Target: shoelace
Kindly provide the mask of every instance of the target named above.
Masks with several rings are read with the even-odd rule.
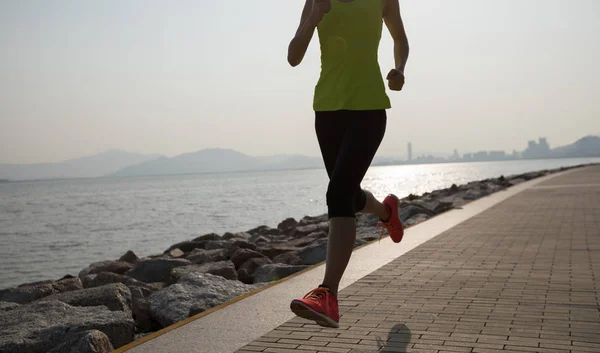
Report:
[[[328,289],[320,287],[315,289],[314,289],[305,295],[304,298],[309,299],[317,300],[318,301],[323,298],[325,298],[328,292]]]
[[[389,223],[386,223],[379,221],[376,227],[376,230],[381,230],[379,241],[380,242],[382,238],[385,231],[386,230],[387,230],[389,235],[390,234],[394,231],[395,231],[395,227],[393,224]]]

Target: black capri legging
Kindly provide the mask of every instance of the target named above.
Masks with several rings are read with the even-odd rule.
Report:
[[[317,137],[326,169],[329,177],[329,183],[326,196],[329,218],[338,217],[353,217],[366,206],[366,195],[360,185],[383,139],[386,128],[387,118],[385,110],[356,111],[339,110],[326,112],[316,112],[315,125]]]

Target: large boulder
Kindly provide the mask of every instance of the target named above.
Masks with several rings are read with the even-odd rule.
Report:
[[[283,231],[283,232],[287,232],[293,229],[298,223],[294,218],[288,218],[278,224],[277,228]]]
[[[303,261],[302,260],[299,256],[297,251],[292,251],[294,252],[289,252],[283,253],[274,257],[272,260],[274,263],[278,263],[290,265],[303,265]]]
[[[325,260],[326,256],[327,246],[327,239],[319,239],[307,246],[297,252],[298,257],[301,259],[303,264],[308,265],[312,265],[317,264]]]
[[[300,238],[297,238],[288,242],[286,245],[298,247],[303,247],[310,244],[319,239],[323,239],[328,237],[327,233],[323,231],[318,231],[309,234]]]
[[[142,282],[136,280],[130,277],[107,272],[103,272],[95,275],[90,275],[82,277],[82,281],[85,282],[85,288],[91,288],[103,286],[114,283],[121,283],[129,287],[141,287],[151,289],[148,285]]]
[[[290,232],[290,235],[295,238],[299,238],[304,237],[312,233],[320,232],[329,233],[329,224],[328,220],[323,222],[318,223],[303,225],[301,226],[300,224]]]
[[[413,204],[420,206],[426,209],[435,214],[439,214],[447,211],[452,209],[452,202],[446,202],[442,199],[434,200],[424,198],[426,199],[422,199],[414,201]]]
[[[74,306],[82,307],[99,306],[103,305],[112,311],[130,311],[131,303],[131,293],[127,286],[120,283],[116,283],[98,287],[85,289],[56,294],[41,299],[38,301],[59,301]]]
[[[323,214],[319,216],[306,216],[299,221],[297,225],[298,226],[303,226],[312,224],[316,224],[326,222],[328,222],[328,216],[327,214]]]
[[[139,260],[138,256],[133,252],[134,251],[128,250],[124,255],[119,258],[119,261],[127,262],[133,264],[134,264]]]
[[[227,249],[227,257],[230,258],[233,256],[238,249],[248,249],[256,251],[258,249],[257,245],[247,240],[239,239],[232,239],[231,238],[229,247]]]
[[[157,258],[153,259],[146,259],[138,261],[131,270],[125,273],[125,275],[146,283],[161,282],[168,282],[170,279],[171,272],[174,268],[191,265],[192,263],[185,259],[174,259]]]
[[[409,227],[423,222],[430,218],[427,214],[423,214],[422,213],[415,215],[410,218],[404,222],[404,226]]]
[[[11,310],[19,307],[21,305],[17,303],[0,301],[0,312]]]
[[[20,304],[26,304],[34,301],[38,299],[46,297],[57,292],[52,284],[40,284],[42,285],[21,287],[5,289],[0,291],[0,301],[17,303]]]
[[[119,274],[123,274],[128,271],[133,267],[133,264],[123,261],[114,261],[110,260],[108,261],[104,261],[93,263],[87,268],[86,268],[79,272],[79,278],[88,274],[93,274],[101,272],[111,272]]]
[[[55,290],[56,291],[60,293],[76,290],[83,289],[83,284],[80,278],[78,277],[74,277],[72,278],[68,278],[60,280],[52,284]]]
[[[402,204],[399,209],[399,216],[403,224],[405,221],[418,214],[425,214],[431,217],[435,215],[435,213],[424,207],[420,205],[416,204]]]
[[[207,242],[208,241],[184,241],[173,245],[167,249],[164,253],[168,253],[172,250],[177,248],[186,253],[190,252],[197,248],[204,249]]]
[[[241,248],[242,249],[238,249],[231,257],[231,260],[235,266],[236,269],[239,269],[243,263],[252,258],[258,257],[262,257],[267,258],[267,257],[259,252],[253,250]]]
[[[221,236],[218,236],[220,235],[213,233],[209,233],[211,234],[206,234],[198,237],[193,240],[194,241],[206,241],[221,240]]]
[[[79,333],[95,329],[104,333],[109,339],[115,349],[131,342],[134,337],[134,322],[129,313],[118,311],[111,311],[102,306],[88,307],[74,307],[58,301],[44,301],[22,306],[12,310],[0,313],[0,353],[17,353],[21,352],[34,353],[46,353],[66,342]]]
[[[255,257],[248,260],[238,269],[237,274],[238,279],[243,283],[250,284],[254,283],[254,274],[256,269],[263,265],[270,264],[273,262],[269,258],[263,257]]]
[[[130,289],[131,293],[132,302],[131,307],[132,311],[132,315],[135,321],[137,332],[150,332],[159,329],[152,319],[150,312],[149,301],[149,297],[152,293],[152,291],[139,287],[133,287]]]
[[[258,285],[249,285],[236,281],[227,280],[222,277],[200,272],[193,272],[182,278],[179,282],[152,294],[150,297],[150,308],[153,318],[164,327],[168,326],[187,318],[193,305],[202,305],[207,309],[214,307],[259,287]]]
[[[228,249],[232,244],[232,239],[228,240],[219,240],[207,241],[205,247],[203,247],[207,250],[224,249]]]
[[[269,246],[258,248],[258,250],[257,251],[266,256],[272,259],[278,256],[279,255],[298,250],[296,247],[290,246],[287,245]]]
[[[103,332],[96,330],[90,330],[77,333],[73,335],[63,343],[48,351],[48,353],[107,353],[114,350],[109,338]]]
[[[227,260],[227,249],[218,249],[210,250],[196,249],[187,255],[186,259],[190,261],[191,263],[196,264],[202,264],[210,262],[214,262],[223,261]]]
[[[246,240],[250,239],[251,235],[245,232],[234,233],[226,232],[222,237],[223,240],[235,239],[239,239]]]
[[[212,263],[207,263],[199,265],[194,265],[179,267],[172,270],[170,283],[175,283],[188,274],[193,272],[208,273],[216,276],[220,276],[227,279],[232,280],[237,280],[238,276],[234,264],[230,261],[222,261],[218,262]]]
[[[264,225],[255,228],[248,231],[246,232],[252,236],[250,239],[252,240],[252,237],[257,238],[255,237],[262,236],[279,236],[284,235],[283,231],[282,230],[277,228],[272,228]]]
[[[297,272],[305,269],[310,266],[297,266],[281,264],[267,264],[261,266],[255,271],[254,276],[254,283],[265,282],[270,282],[275,281],[288,276]]]
[[[177,248],[170,250],[166,255],[171,258],[178,258],[183,257],[185,253],[179,249]]]

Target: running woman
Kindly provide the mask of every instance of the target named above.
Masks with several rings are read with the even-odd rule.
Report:
[[[398,0],[306,0],[298,29],[288,48],[288,62],[294,67],[301,64],[316,28],[318,32],[321,54],[321,74],[314,91],[315,131],[329,179],[326,196],[329,221],[329,228],[325,275],[322,283],[303,297],[292,301],[290,307],[295,314],[325,327],[339,327],[338,286],[351,256],[356,236],[356,213],[364,213],[377,215],[393,241],[397,243],[403,239],[403,228],[398,215],[398,198],[390,193],[381,204],[369,191],[362,190],[360,184],[372,161],[384,136],[387,122],[386,111],[391,107],[378,61],[378,51],[384,21],[393,39],[395,66],[387,76],[389,90],[400,91],[404,84],[404,69],[408,58],[409,46],[400,12]]]

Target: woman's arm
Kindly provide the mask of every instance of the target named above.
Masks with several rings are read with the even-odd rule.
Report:
[[[288,48],[288,61],[290,65],[294,67],[300,64],[304,57],[315,30],[317,26],[326,13],[330,10],[330,0],[306,0],[298,29]]]
[[[383,17],[386,25],[394,41],[394,49],[395,69],[404,75],[404,70],[408,59],[409,51],[409,45],[400,11],[400,8],[398,0],[384,0],[384,12]]]

